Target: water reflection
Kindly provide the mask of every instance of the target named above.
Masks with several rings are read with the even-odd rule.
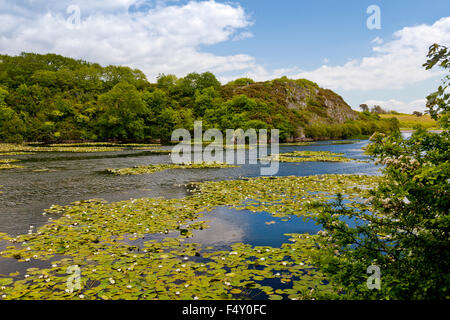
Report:
[[[288,233],[304,233],[315,234],[320,230],[320,226],[316,225],[312,220],[304,220],[297,217],[285,218],[273,217],[270,213],[264,212],[254,212],[247,210],[238,210],[225,207],[219,207],[214,210],[203,219],[208,221],[209,228],[199,231],[195,231],[193,237],[188,242],[200,243],[206,246],[213,246],[220,249],[228,249],[231,244],[238,243],[245,243],[254,246],[262,246],[281,247],[282,244],[288,242]]]

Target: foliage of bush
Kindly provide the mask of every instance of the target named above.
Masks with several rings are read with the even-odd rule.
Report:
[[[446,93],[450,79],[448,73],[437,92],[429,95],[427,105],[431,115],[441,126],[442,132],[432,133],[418,127],[410,139],[405,139],[398,132],[389,136],[380,133],[374,134],[367,151],[383,165],[384,178],[377,188],[370,191],[371,195],[365,204],[361,204],[354,208],[344,203],[339,194],[335,203],[322,203],[323,211],[316,220],[325,228],[320,232],[319,249],[315,257],[315,261],[320,270],[326,273],[328,278],[338,289],[338,296],[347,299],[448,299],[450,286],[450,206],[449,187],[450,165],[450,148],[448,116],[450,95]],[[436,65],[449,70],[448,60],[450,53],[446,47],[435,45],[430,48],[429,59],[425,65],[429,69]],[[380,269],[379,288],[368,286],[368,276],[367,271],[369,266],[376,266]],[[353,221],[356,225],[350,225],[349,221]]]

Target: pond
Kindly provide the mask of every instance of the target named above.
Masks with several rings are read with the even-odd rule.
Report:
[[[152,277],[165,284],[158,290],[167,294],[155,293],[147,296],[144,289],[137,289],[128,295],[121,290],[113,294],[118,298],[169,299],[183,284],[196,283],[188,290],[183,289],[183,295],[174,298],[190,299],[200,294],[205,299],[221,297],[247,299],[240,288],[228,289],[228,277],[222,270],[231,270],[227,259],[238,259],[233,264],[236,284],[251,277],[264,287],[250,292],[257,295],[251,299],[266,299],[276,290],[283,290],[284,297],[294,292],[294,298],[298,296],[296,285],[303,287],[305,282],[297,283],[302,276],[310,277],[310,281],[322,281],[306,264],[308,259],[302,247],[309,242],[308,235],[315,235],[322,227],[305,216],[296,198],[279,206],[292,212],[280,217],[269,208],[252,210],[252,197],[246,208],[237,208],[229,202],[239,203],[241,195],[262,193],[270,198],[273,192],[268,185],[278,190],[277,198],[288,192],[296,196],[309,191],[312,200],[329,191],[334,195],[339,186],[341,174],[351,174],[356,184],[362,183],[358,175],[380,176],[379,167],[375,166],[362,151],[368,140],[334,142],[318,142],[303,146],[280,145],[279,154],[301,151],[326,151],[356,160],[348,162],[280,162],[277,176],[291,178],[263,180],[253,184],[260,176],[261,163],[255,165],[245,164],[238,167],[199,169],[172,169],[142,175],[117,175],[104,173],[107,168],[130,168],[143,165],[172,163],[168,154],[154,154],[140,150],[130,150],[89,153],[40,152],[35,154],[10,156],[20,160],[23,168],[0,170],[0,231],[15,237],[48,225],[50,219],[58,220],[59,215],[43,215],[43,211],[55,205],[65,206],[79,200],[104,199],[112,205],[109,210],[95,204],[90,213],[83,212],[89,207],[76,207],[73,213],[78,216],[63,233],[48,231],[41,241],[49,241],[52,252],[46,260],[47,245],[37,254],[25,259],[28,244],[22,243],[21,253],[0,258],[0,276],[14,275],[15,279],[24,279],[31,273],[59,269],[60,260],[85,259],[92,262],[83,265],[83,274],[87,274],[92,284],[101,284],[92,295],[101,292],[111,294],[115,282],[105,281],[124,265],[134,260],[122,255],[120,259],[112,258],[121,249],[119,242],[128,245],[138,256],[138,261],[149,265],[133,272],[147,275],[145,281],[134,279],[136,286],[154,288],[155,282]],[[24,293],[39,298],[54,294],[60,297],[66,283],[54,286],[42,283],[42,274],[31,276],[41,291],[24,287],[17,281],[11,297],[21,297]],[[115,230],[148,228],[143,232],[128,232],[124,238],[105,251],[93,252],[103,245],[94,238],[109,235],[107,224]],[[195,210],[196,199],[216,201],[221,192],[231,192],[231,197],[217,205],[211,205],[211,211]],[[209,275],[200,272],[193,276],[193,270],[202,269],[204,264],[217,271],[222,285],[216,282],[215,289],[211,291]],[[89,227],[80,234],[75,229],[79,221],[84,227],[93,215],[100,220],[92,224],[93,228],[101,228],[89,236]],[[184,256],[183,261],[176,257],[168,258],[172,250],[182,257],[190,245],[200,248],[191,258]],[[221,181],[242,184],[243,192],[233,193],[236,189],[220,189]],[[183,228],[188,228],[190,237],[183,239],[184,245],[180,247],[179,243]],[[131,279],[120,274],[114,279],[123,285]],[[197,182],[211,189],[211,193],[203,189],[198,197]],[[161,252],[161,246],[168,249],[167,254],[159,253],[160,258],[155,258],[151,252]],[[40,235],[32,235],[34,246],[40,247]],[[271,267],[264,269],[259,263],[278,266],[272,275]],[[8,250],[8,242],[0,240],[0,250]],[[205,223],[205,228],[189,228],[189,220],[192,225]],[[112,227],[115,222],[114,214],[120,215],[119,224]],[[95,267],[90,264],[98,257],[100,263]],[[177,274],[176,283],[168,270]],[[257,256],[256,266],[249,267],[252,261]],[[95,268],[104,270],[102,274],[96,274]],[[152,205],[145,205],[146,200],[154,203],[156,210]],[[252,153],[246,152],[246,164]],[[65,269],[61,267],[62,275],[67,276]],[[64,293],[66,298],[74,297],[69,293]],[[177,229],[174,224],[180,215]],[[162,258],[166,263],[157,265]],[[134,222],[126,222],[129,216]],[[194,269],[185,269],[188,264]],[[131,199],[141,200],[122,202]],[[168,200],[150,200],[156,198]]]
[[[26,233],[32,225],[36,228],[48,222],[48,217],[43,216],[42,212],[54,204],[67,205],[75,201],[101,198],[110,202],[149,197],[182,198],[189,194],[189,183],[214,180],[235,179],[246,177],[259,177],[261,165],[242,165],[237,168],[167,170],[150,174],[127,176],[115,176],[102,173],[106,168],[123,168],[141,165],[170,163],[170,155],[152,155],[139,151],[117,151],[90,154],[80,153],[64,153],[46,152],[29,155],[14,156],[15,159],[21,159],[24,169],[0,170],[0,231],[14,236]],[[281,163],[277,176],[305,176],[323,174],[362,174],[375,175],[379,174],[378,168],[371,163],[357,162],[338,163],[318,162],[303,162],[301,163]],[[245,242],[251,244],[265,243],[272,246],[274,240],[264,242],[261,238],[263,234],[267,234],[264,215],[247,214],[243,211],[236,212],[221,207],[214,212],[214,218],[210,225],[212,230],[219,228],[231,230],[233,225],[248,226],[238,233],[245,233]],[[336,153],[342,153],[347,157],[360,160],[368,160],[361,149],[368,143],[367,139],[348,144],[333,144],[329,142],[316,142],[309,146],[280,146],[280,153],[284,153],[302,150],[313,151],[328,151]],[[294,220],[278,225],[274,224],[271,229],[281,231],[270,234],[272,239],[278,234],[283,239],[283,232],[287,231],[317,232],[317,226]],[[198,236],[198,240],[209,242],[206,230],[204,236]],[[225,232],[216,232],[221,238]],[[226,240],[216,240],[223,244]],[[226,227],[227,221],[233,224]],[[285,230],[279,226],[286,225]],[[241,239],[237,237],[232,242]]]

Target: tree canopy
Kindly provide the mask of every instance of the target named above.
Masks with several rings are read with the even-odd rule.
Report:
[[[299,127],[309,127],[308,121],[315,121],[325,113],[324,99],[309,98],[306,111],[301,111],[289,107],[285,99],[277,96],[280,84],[291,82],[313,92],[320,90],[316,83],[305,80],[290,80],[286,78],[256,84],[251,78],[241,78],[223,86],[211,72],[191,73],[181,78],[174,75],[159,74],[156,83],[150,83],[142,71],[122,66],[105,66],[52,54],[23,53],[18,56],[0,55],[0,140],[5,142],[88,140],[102,141],[111,140],[132,141],[155,140],[168,141],[173,130],[181,127],[191,130],[195,120],[202,120],[205,128],[231,129],[256,127],[281,130],[280,137],[286,139],[297,136]],[[395,129],[395,124],[364,116],[358,123],[334,125],[343,127],[338,130],[307,130],[313,138],[337,138],[364,134]],[[321,90],[332,98],[336,95],[330,91]],[[242,88],[249,88],[249,93],[238,92]],[[327,119],[330,125],[335,119]]]

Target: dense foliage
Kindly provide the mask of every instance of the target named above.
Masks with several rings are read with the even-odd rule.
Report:
[[[361,115],[358,121],[335,123],[335,119],[327,116],[324,101],[336,99],[337,95],[329,90],[321,89],[315,83],[305,80],[291,80],[284,78],[257,84],[249,78],[238,79],[223,86],[212,73],[192,73],[181,79],[173,75],[160,75],[156,83],[149,83],[142,72],[127,67],[113,66],[103,67],[97,64],[50,54],[43,55],[27,53],[16,56],[0,55],[0,142],[88,140],[93,141],[117,140],[124,141],[141,141],[153,139],[169,140],[173,130],[177,128],[193,129],[194,120],[203,120],[205,128],[232,129],[242,128],[267,129],[276,128],[281,130],[280,138],[285,139],[297,136],[299,126],[303,127],[308,138],[344,138],[370,134],[376,131],[388,132],[396,129],[396,122],[376,119]],[[306,106],[302,111],[286,106],[286,97],[278,93],[286,91],[288,81],[303,88],[312,95],[305,97]],[[318,126],[310,126],[313,122],[322,124]],[[318,121],[325,119],[326,125]]]
[[[318,220],[326,229],[322,234],[320,253],[316,258],[318,264],[332,281],[341,287],[341,296],[346,298],[421,299],[448,299],[450,284],[449,264],[450,260],[450,208],[449,187],[450,165],[450,145],[448,128],[449,94],[447,93],[449,76],[447,75],[436,93],[431,94],[428,98],[428,107],[431,115],[441,126],[442,131],[438,133],[430,133],[418,127],[410,139],[406,139],[398,134],[387,136],[383,134],[375,134],[367,150],[383,165],[384,179],[376,189],[372,190],[366,206],[361,206],[360,210],[350,209],[339,198],[337,202],[325,205],[325,209]],[[437,65],[449,71],[449,53],[446,47],[433,45],[430,49],[428,62],[424,65],[429,69]],[[379,290],[369,289],[366,282],[369,276],[366,272],[370,265],[379,266],[381,273],[381,285]],[[359,219],[357,225],[349,226],[342,216],[347,216],[352,220]]]

